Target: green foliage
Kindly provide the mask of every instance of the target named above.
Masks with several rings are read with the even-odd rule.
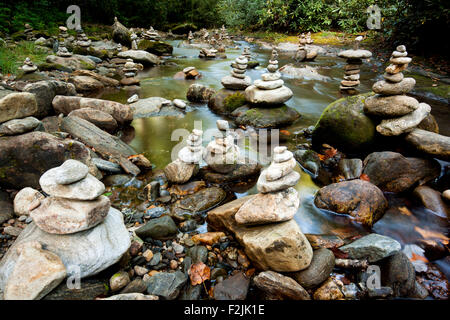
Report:
[[[0,47],[0,73],[7,74],[19,74],[19,68],[22,64],[24,60],[28,57],[36,64],[43,62],[48,54],[46,50],[35,46],[33,42],[21,41],[15,46],[10,47],[6,46],[4,47]]]

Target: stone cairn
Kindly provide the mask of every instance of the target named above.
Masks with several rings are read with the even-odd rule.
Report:
[[[92,42],[86,35],[83,31],[82,31],[78,33],[77,38],[77,45],[81,47],[86,48],[90,47]]]
[[[271,59],[267,68],[269,72],[262,75],[262,79],[255,80],[253,85],[249,86],[245,91],[246,100],[254,105],[276,106],[280,106],[289,100],[293,95],[292,91],[284,85],[284,81],[281,79],[281,75],[278,71],[278,54],[276,50],[273,50]]]
[[[152,26],[151,26],[149,30],[145,31],[143,34],[143,38],[147,40],[155,41],[159,41],[161,38],[161,36],[156,32]]]
[[[371,51],[359,49],[359,45],[362,40],[362,37],[357,37],[355,40],[354,48],[349,50],[341,51],[338,56],[347,60],[347,64],[344,68],[345,72],[344,79],[341,81],[340,90],[342,93],[353,94],[357,94],[358,92],[356,88],[360,85],[360,66],[363,64],[362,59],[366,59],[372,57]]]
[[[122,70],[123,70],[125,77],[125,78],[121,80],[121,84],[126,85],[132,85],[139,84],[139,80],[136,77],[138,69],[137,66],[132,59],[127,59],[127,61],[124,65]]]
[[[242,55],[242,56],[238,57],[233,64],[233,68],[230,75],[223,78],[221,80],[222,85],[227,89],[232,90],[244,90],[251,85],[252,82],[250,77],[245,75],[248,65],[248,61],[246,57]]]
[[[227,136],[227,130],[223,130],[224,128],[222,123],[217,123],[221,135],[214,138],[208,145],[206,149],[205,161],[212,170],[218,173],[225,174],[229,173],[235,169],[238,164],[240,158],[240,154],[239,147],[235,143],[235,137],[229,133]]]
[[[257,183],[258,194],[244,204],[235,215],[236,223],[246,225],[255,225],[292,220],[299,207],[300,203],[298,192],[292,187],[296,186],[300,178],[300,174],[293,170],[297,165],[292,153],[285,147],[275,147],[273,160],[269,167],[262,172]]]
[[[194,129],[188,137],[187,142],[187,146],[182,149],[178,152],[178,158],[165,167],[164,172],[166,177],[171,183],[180,184],[185,183],[198,173],[199,165],[202,160],[204,153],[203,142],[202,137],[204,132],[201,130]]]
[[[138,36],[134,33],[132,33],[130,39],[131,37],[131,46],[132,50],[138,50],[138,46],[137,42]]]
[[[191,66],[192,67],[187,67],[182,71],[184,75],[184,79],[189,80],[194,80],[200,77],[200,73],[197,71],[195,67]]]
[[[65,42],[60,42],[59,45],[56,55],[60,57],[71,57],[72,55],[72,53],[68,51],[67,47],[65,46]]]
[[[70,35],[68,33],[68,29],[66,27],[62,26],[60,26],[59,29],[59,38],[63,38],[61,39],[66,40],[68,39]]]
[[[39,206],[29,213],[37,227],[48,233],[55,234],[71,234],[90,229],[103,222],[109,211],[110,207],[110,202],[108,198],[102,195],[106,189],[103,183],[88,173],[89,169],[85,164],[75,160],[67,160],[64,164],[59,167],[52,169],[43,174],[39,180],[42,190],[50,196],[42,200]]]
[[[404,78],[403,72],[412,60],[407,54],[406,47],[400,44],[392,54],[390,60],[390,64],[385,70],[384,79],[375,83],[372,88],[376,95],[370,97],[365,100],[364,112],[370,115],[376,116],[383,119],[376,129],[381,134],[385,136],[396,136],[410,131],[420,124],[431,112],[431,107],[425,103],[420,103],[415,99],[406,95],[410,91],[414,88],[416,82],[414,78]]]
[[[27,57],[24,62],[23,66],[21,68],[24,73],[29,74],[27,73],[32,73],[36,71],[37,71],[38,67],[31,61],[29,57]]]
[[[26,37],[27,41],[35,41],[36,39],[36,38],[33,33],[33,29],[31,25],[27,23],[25,26],[24,34]]]
[[[216,58],[216,55],[218,51],[215,49],[211,49],[203,48],[200,50],[199,57],[200,58],[212,59]]]
[[[228,34],[228,32],[224,25],[222,25],[219,36],[220,41],[221,40],[229,40],[230,38]]]
[[[123,48],[121,44],[119,43],[117,46],[117,48],[118,52],[122,52]]]
[[[242,55],[247,58],[248,61],[250,61],[252,57],[250,52],[250,48],[248,47],[244,47],[244,51],[243,51]]]
[[[298,51],[297,51],[294,59],[299,62],[308,61],[312,61],[316,58],[318,54],[317,50],[309,48],[308,45],[312,44],[313,42],[310,32],[309,31],[307,35],[306,36],[303,32],[299,37],[299,47]]]
[[[194,39],[194,35],[193,35],[192,31],[189,31],[188,38],[188,43],[191,44],[192,44],[192,43]]]

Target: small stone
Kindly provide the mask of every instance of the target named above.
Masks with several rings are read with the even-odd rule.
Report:
[[[257,183],[257,188],[260,193],[266,193],[275,192],[287,189],[296,186],[300,178],[300,174],[294,170],[285,176],[277,180],[273,181],[268,181],[266,177],[266,171],[263,171],[260,176]]]
[[[392,64],[401,65],[408,64],[413,60],[409,57],[399,57],[395,58],[391,58],[390,61]]]
[[[332,251],[327,249],[321,249],[313,251],[313,257],[311,263],[308,268],[302,271],[293,274],[293,278],[303,287],[307,289],[315,288],[328,279],[335,265],[335,259],[334,255]]]
[[[22,229],[18,227],[8,226],[3,229],[3,231],[4,233],[11,236],[18,237],[23,230],[24,229]]]
[[[259,89],[264,90],[273,90],[282,87],[284,83],[284,81],[280,79],[279,80],[267,81],[263,81],[258,79],[254,81],[254,85]]]
[[[344,294],[342,292],[344,288],[344,287],[343,283],[339,280],[333,277],[330,277],[323,285],[314,292],[313,299],[316,300],[340,300],[344,298]]]
[[[194,242],[195,243],[199,243],[203,244],[212,245],[219,242],[219,239],[225,236],[226,235],[222,232],[206,232],[208,233],[204,233],[193,236],[192,239]]]
[[[147,262],[150,262],[152,259],[154,255],[152,251],[148,249],[143,253],[142,257],[143,256]]]
[[[113,291],[117,291],[123,288],[129,284],[130,283],[130,279],[128,273],[124,271],[119,271],[119,272],[115,274],[111,277],[109,282],[110,286],[110,289]]]
[[[136,275],[141,276],[142,276],[148,273],[150,271],[147,268],[139,266],[134,266],[134,270],[136,274]]]
[[[176,270],[178,267],[178,262],[175,260],[171,260],[170,263],[170,267],[172,270]]]
[[[409,132],[420,124],[431,112],[431,108],[428,104],[420,103],[417,109],[410,113],[406,115],[399,118],[389,119],[382,120],[382,121],[376,128],[377,132],[385,136],[397,136],[404,133]]]
[[[187,105],[183,100],[178,99],[174,99],[173,102],[173,103],[176,107],[181,109],[185,109]]]
[[[442,195],[444,198],[445,199],[449,201],[450,201],[450,188],[449,190],[445,190],[442,194]]]
[[[403,73],[400,72],[396,74],[390,74],[386,72],[383,76],[385,80],[395,83],[401,82],[404,78],[404,77]]]
[[[229,122],[225,120],[217,120],[216,123],[218,129],[222,131],[226,131],[229,130],[230,126],[229,128]]]
[[[398,47],[397,45],[396,51],[402,52],[406,52],[406,47],[403,45],[399,45]]]
[[[273,298],[293,300],[311,300],[310,296],[306,290],[299,284],[292,279],[288,277],[272,271],[266,271],[258,274],[253,280],[254,284],[263,292]]]
[[[154,275],[149,279],[148,284],[147,292],[152,295],[156,295],[166,300],[173,300],[177,298],[183,285],[187,282],[188,277],[180,271],[176,271],[178,272],[172,273],[161,272]]]
[[[139,101],[139,96],[136,94],[132,96],[127,100],[128,105],[129,104],[131,104],[136,102]]]
[[[171,238],[176,236],[178,230],[176,225],[173,220],[170,216],[163,216],[163,217],[150,220],[146,224],[135,231],[137,236],[143,239],[147,238],[160,239]]]
[[[21,216],[23,215],[28,216],[32,210],[38,207],[45,198],[40,192],[32,188],[27,187],[19,191],[14,199],[14,211],[16,215]]]
[[[214,288],[214,296],[215,300],[244,300],[247,296],[247,294],[250,282],[242,272],[239,272],[234,275],[229,277],[223,281],[217,284]]]
[[[366,259],[370,262],[376,262],[382,259],[392,255],[401,250],[401,246],[399,242],[389,237],[376,234],[370,234],[359,239],[349,244],[339,248],[340,250],[349,254],[349,258],[354,259]]]

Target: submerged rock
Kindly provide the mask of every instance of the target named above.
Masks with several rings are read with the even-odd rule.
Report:
[[[348,253],[350,259],[366,259],[370,262],[376,262],[382,259],[390,256],[401,250],[401,246],[399,242],[389,237],[376,234],[370,234],[359,239],[347,245],[340,247],[339,249],[344,252]]]
[[[278,128],[288,126],[300,117],[300,114],[296,110],[285,105],[279,107],[273,108],[251,108],[240,115],[235,119],[237,125],[251,126],[257,128]]]
[[[329,185],[319,190],[314,201],[315,205],[319,208],[332,211],[341,214],[347,214],[353,217],[357,221],[365,225],[371,226],[383,216],[388,207],[388,203],[381,190],[376,186],[369,182],[362,180],[352,180]]]
[[[381,265],[381,278],[382,284],[391,287],[393,290],[394,296],[401,297],[407,297],[415,291],[415,272],[414,267],[406,255],[402,252],[398,252],[386,259],[386,261],[383,261]]]
[[[174,222],[172,218],[168,216],[163,216],[163,217],[150,220],[143,226],[139,228],[135,231],[137,236],[144,239],[146,238],[161,239],[165,239],[175,237],[177,233],[177,227]]]
[[[186,96],[187,100],[191,102],[198,102],[196,103],[208,102],[210,99],[216,92],[214,89],[212,89],[200,84],[192,84],[188,89]]]

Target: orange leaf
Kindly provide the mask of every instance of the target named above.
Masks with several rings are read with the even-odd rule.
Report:
[[[327,157],[330,158],[334,157],[337,153],[337,150],[335,148],[332,148],[325,150],[325,152],[324,152]]]
[[[322,161],[326,161],[324,160],[328,159],[325,155],[319,154],[318,155],[318,156],[321,162]]]
[[[280,133],[287,136],[290,136],[291,134],[289,131],[285,130],[280,130]]]
[[[210,279],[210,268],[202,262],[199,262],[192,265],[191,266],[189,271],[189,275],[191,280],[191,284],[194,286],[202,283]]]
[[[412,256],[410,260],[413,261],[417,261],[419,260],[424,262],[427,263],[429,262],[425,257],[418,255],[414,253],[412,253]]]
[[[363,173],[362,175],[361,173],[360,179],[366,181],[370,182],[370,179],[368,175]]]

